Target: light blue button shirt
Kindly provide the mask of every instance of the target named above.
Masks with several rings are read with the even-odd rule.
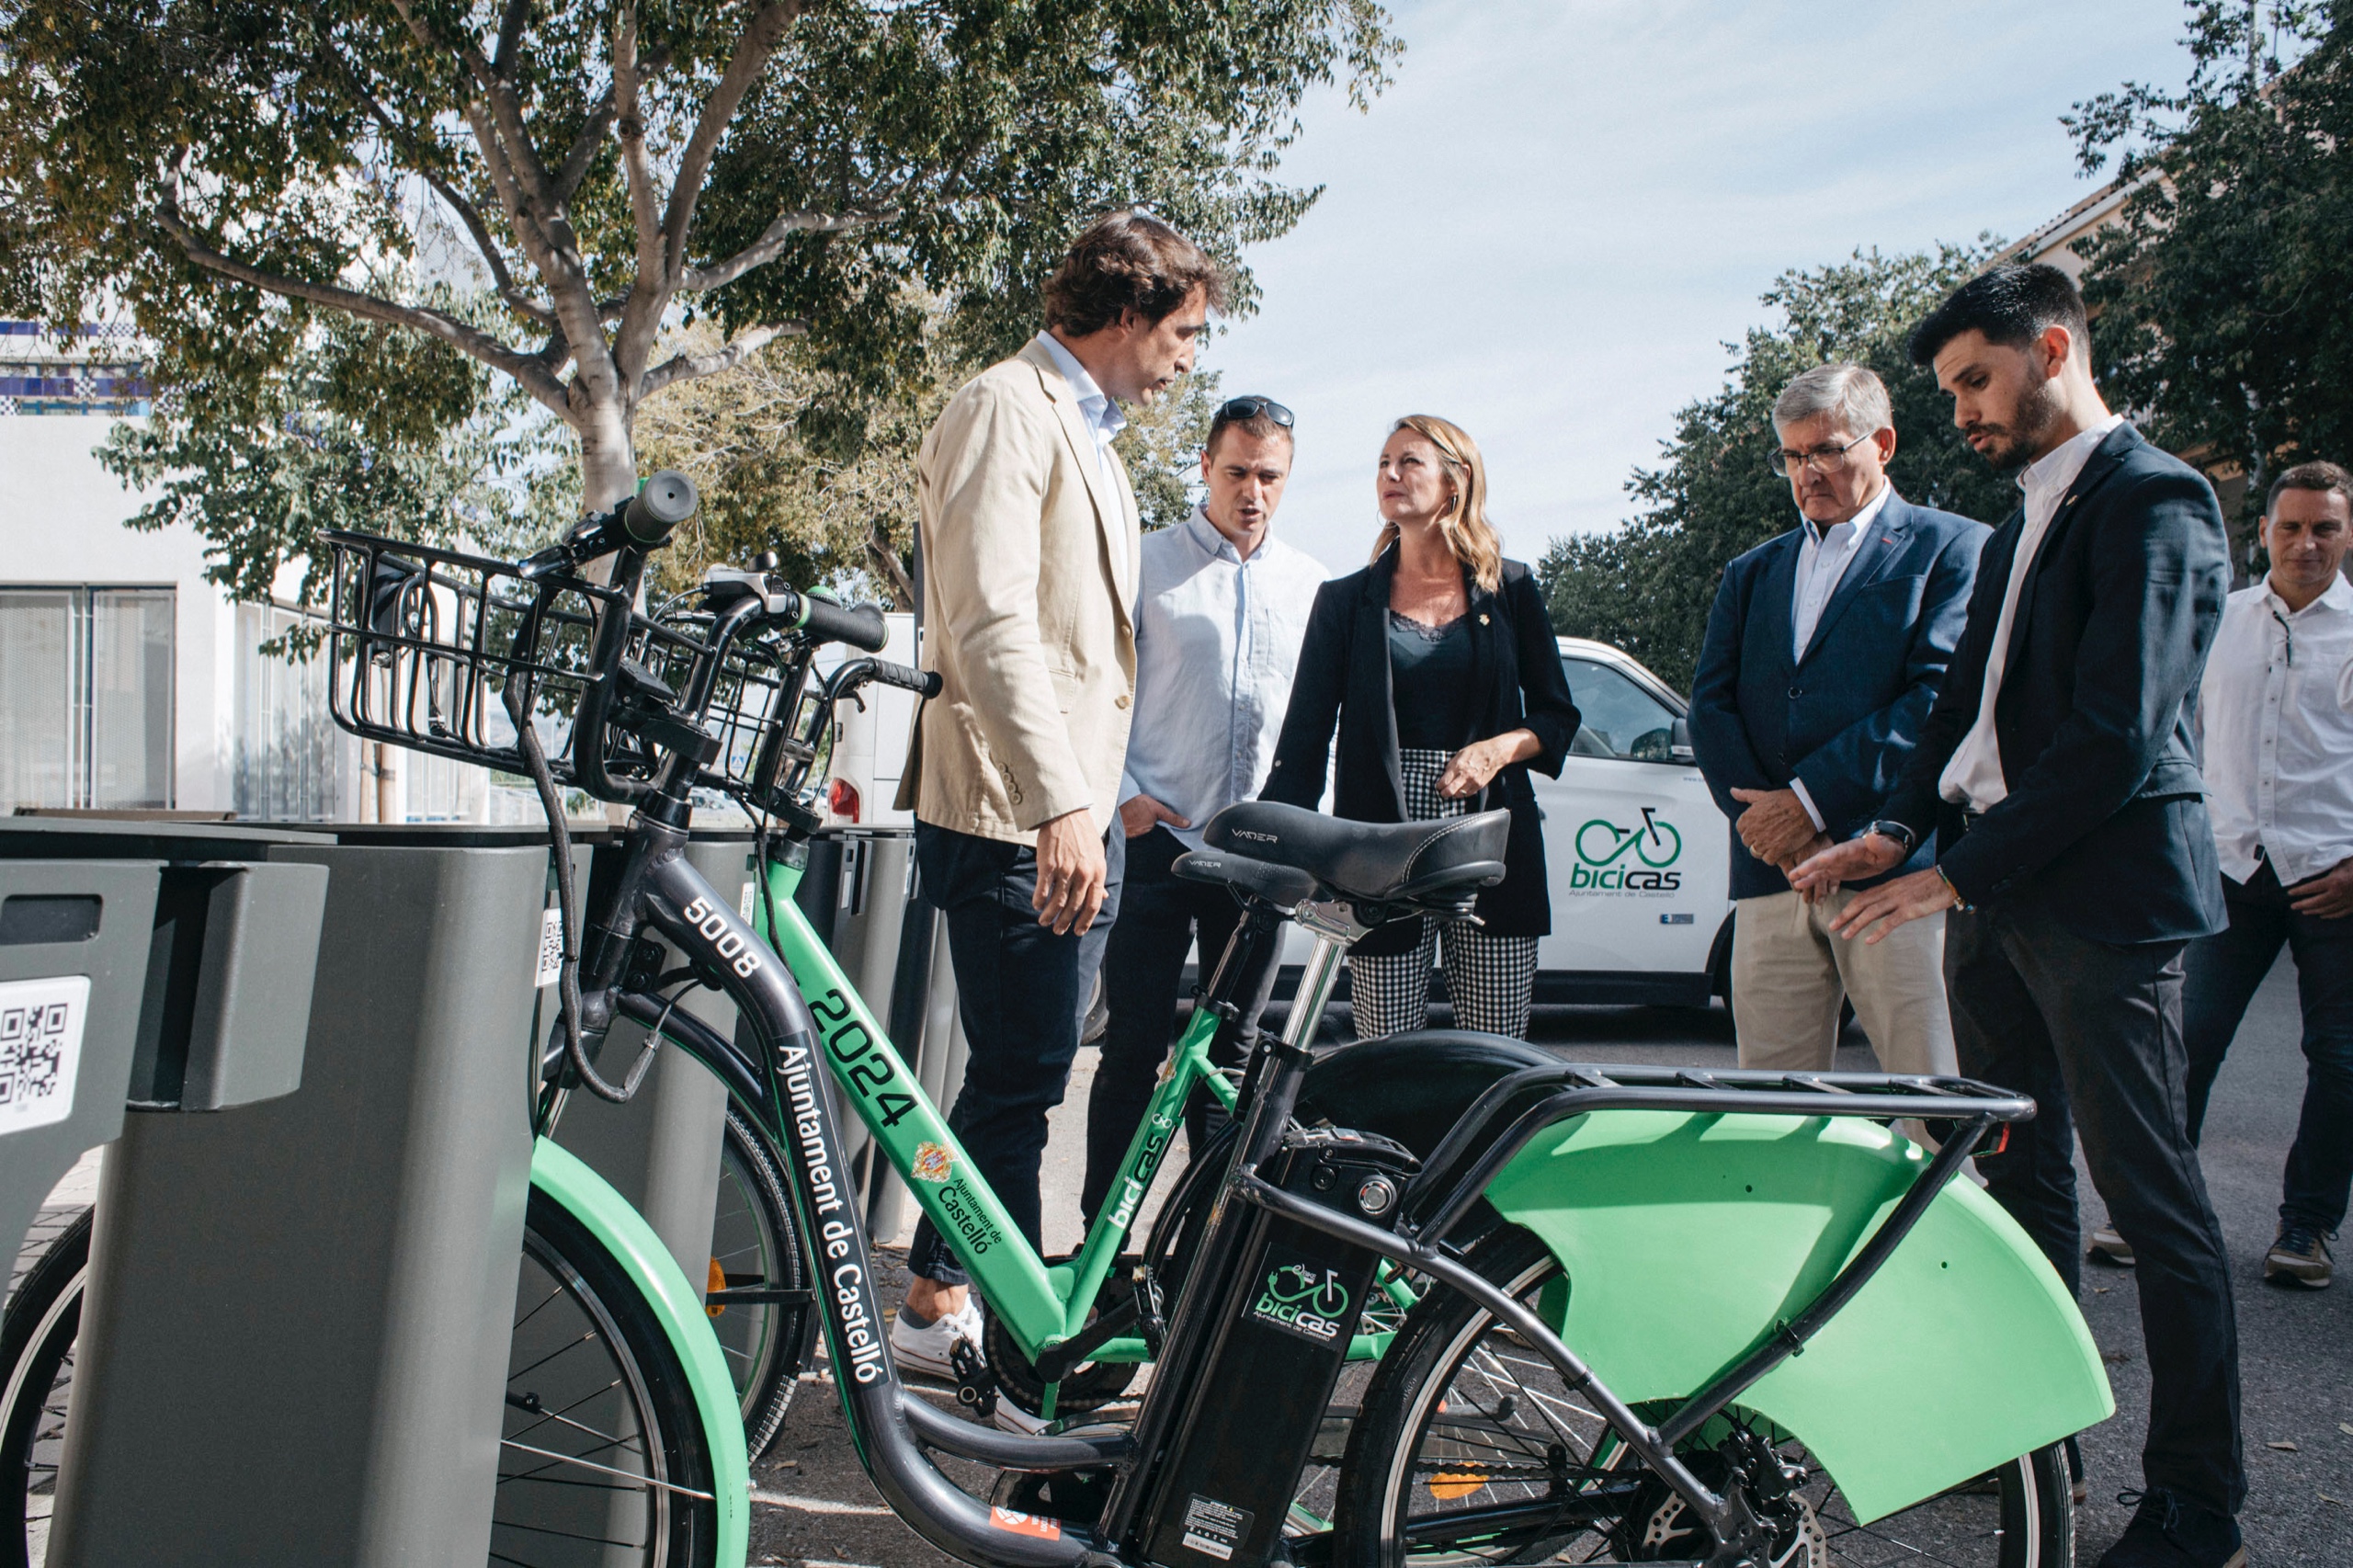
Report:
[[[1191,828],[1169,830],[1190,847],[1198,847],[1208,820],[1228,804],[1254,798],[1268,774],[1315,592],[1332,575],[1320,561],[1269,536],[1245,562],[1198,506],[1185,523],[1144,535],[1141,549],[1140,591],[1135,623],[1137,674],[1134,719],[1120,799],[1148,794],[1190,822]]]
[[[1110,443],[1128,422],[1116,402],[1101,390],[1083,363],[1050,332],[1040,332],[1038,341],[1043,345],[1071,387],[1082,417],[1096,438],[1096,458],[1107,501],[1119,494],[1109,457]]]

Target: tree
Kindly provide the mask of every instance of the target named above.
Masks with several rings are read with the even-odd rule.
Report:
[[[1766,465],[1773,442],[1770,406],[1793,375],[1829,359],[1849,359],[1870,367],[1889,387],[1900,441],[1888,472],[1898,492],[1915,502],[1996,522],[2015,506],[2015,493],[1961,441],[1950,422],[1950,406],[1928,370],[1911,366],[1904,347],[1911,327],[1993,253],[1991,239],[1892,257],[1859,250],[1847,263],[1783,274],[1760,298],[1783,319],[1748,333],[1745,345],[1726,345],[1734,358],[1722,390],[1682,408],[1659,467],[1636,470],[1626,489],[1646,509],[1617,531],[1553,540],[1539,569],[1557,631],[1624,647],[1674,686],[1688,689],[1722,569],[1733,558],[1796,525],[1788,483]]]
[[[117,423],[97,455],[129,487],[159,493],[126,520],[134,530],[152,531],[182,522],[196,524],[215,541],[208,576],[241,601],[267,602],[274,597],[278,562],[301,555],[318,528],[357,529],[505,554],[521,553],[577,511],[577,476],[563,426],[533,414],[518,388],[494,386],[484,369],[438,342],[347,315],[330,319],[294,347],[284,363],[258,374],[165,375],[168,392],[146,420]],[[444,293],[436,306],[463,317],[480,307]],[[379,395],[385,385],[404,386],[412,395],[395,402]]]
[[[845,400],[829,414],[847,426],[926,372],[926,298],[951,300],[954,345],[969,358],[1003,348],[1034,325],[1037,284],[1079,222],[1107,206],[1148,202],[1231,264],[1242,245],[1285,233],[1317,195],[1274,178],[1307,89],[1340,78],[1361,106],[1400,48],[1374,0],[725,0],[675,4],[509,0],[7,0],[0,6],[0,308],[64,324],[124,305],[181,374],[252,385],[285,369],[336,312],[418,335],[506,376],[578,437],[585,503],[609,506],[635,486],[634,416],[661,390],[733,369],[780,337],[798,337]],[[492,319],[468,319],[415,287],[437,229],[458,232],[499,307]],[[722,331],[710,347],[661,353],[665,335],[699,322]],[[403,380],[379,389],[388,403],[419,395]]]
[[[2353,177],[2344,149],[2353,143],[2353,0],[2268,6],[2205,0],[2189,7],[2189,80],[2178,92],[2133,84],[2079,104],[2068,119],[2086,173],[2100,171],[2115,156],[2117,186],[2129,192],[2114,222],[2084,244],[2086,301],[2096,310],[2094,342],[2111,403],[2131,409],[2154,440],[2225,478],[2234,472],[2250,478],[2239,521],[2247,562],[2254,549],[2251,526],[2270,475],[2309,457],[2353,461],[2353,325],[2343,307],[2353,292]]]

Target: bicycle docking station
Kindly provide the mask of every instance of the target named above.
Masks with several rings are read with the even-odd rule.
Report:
[[[504,1379],[532,1144],[524,1062],[547,849],[539,829],[337,825],[318,833],[254,829],[256,864],[207,896],[207,911],[266,909],[272,881],[304,881],[324,895],[314,906],[315,988],[307,960],[292,1040],[301,1072],[290,1093],[203,1115],[132,1117],[105,1164],[49,1559],[52,1568],[131,1562],[362,1564],[481,1560],[488,1541]],[[241,961],[294,967],[258,930],[236,949]],[[181,1093],[240,1080],[198,1070],[193,1056]],[[263,990],[257,970],[231,994]]]

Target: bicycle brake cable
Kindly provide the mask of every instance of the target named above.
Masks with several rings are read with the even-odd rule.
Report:
[[[561,950],[558,984],[561,1024],[564,1032],[567,1061],[583,1084],[599,1097],[615,1104],[626,1103],[633,1096],[659,1043],[658,1030],[621,1085],[613,1085],[599,1076],[588,1058],[580,1021],[582,1007],[574,930],[576,905],[571,841],[561,798],[534,725],[529,722],[519,680],[510,680],[502,697],[517,732],[517,749],[540,798],[554,857],[560,921]]]

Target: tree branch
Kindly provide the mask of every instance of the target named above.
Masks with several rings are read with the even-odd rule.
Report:
[[[532,6],[532,0],[509,0],[499,29],[497,49],[492,63],[494,72],[502,80],[508,76]]]
[[[751,245],[710,267],[684,269],[677,285],[681,291],[704,291],[721,287],[777,256],[796,233],[845,233],[894,221],[901,215],[896,210],[833,215],[803,210],[785,213],[775,220]]]
[[[751,329],[716,351],[701,354],[680,354],[646,372],[638,394],[639,402],[676,382],[701,379],[731,369],[779,336],[799,336],[808,332],[807,323],[792,322]]]
[[[435,337],[512,377],[537,400],[561,414],[567,408],[564,388],[536,358],[524,355],[471,325],[438,310],[404,305],[338,285],[291,278],[242,262],[216,249],[187,222],[178,206],[178,177],[175,172],[165,176],[165,194],[157,208],[157,220],[193,263],[270,293],[340,310],[362,318],[403,326]]]
[[[322,50],[344,79],[347,88],[381,128],[392,145],[408,159],[410,165],[449,207],[468,231],[490,271],[498,294],[517,313],[545,327],[554,324],[553,308],[530,298],[516,282],[477,208],[433,167],[433,162],[418,144],[411,129],[397,122],[332,42],[323,43]]]
[[[613,85],[609,85],[590,111],[581,131],[555,176],[555,193],[558,203],[566,207],[581,185],[616,116],[616,101]]]
[[[769,0],[752,17],[722,76],[705,103],[695,130],[680,159],[663,224],[665,254],[661,280],[665,291],[676,287],[683,270],[687,238],[704,180],[724,132],[741,102],[801,9],[801,0]]]

